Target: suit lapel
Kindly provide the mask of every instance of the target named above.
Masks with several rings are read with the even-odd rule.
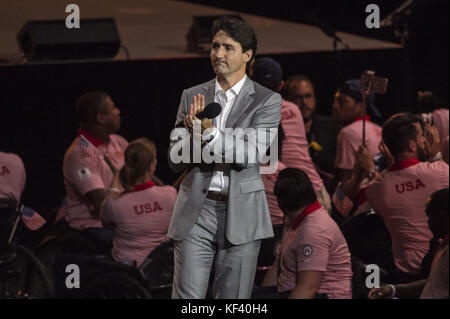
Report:
[[[254,88],[253,81],[247,76],[243,86],[235,100],[231,110],[227,119],[225,127],[230,128],[234,127],[236,122],[244,113],[248,107],[253,101],[253,95],[255,92]]]

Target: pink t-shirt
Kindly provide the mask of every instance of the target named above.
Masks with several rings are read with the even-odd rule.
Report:
[[[139,267],[150,252],[160,244],[168,240],[167,233],[171,216],[177,196],[176,190],[171,186],[154,186],[153,182],[148,183],[136,186],[134,191],[130,192],[126,192],[114,198],[109,199],[104,208],[102,218],[103,223],[105,227],[110,226],[114,229],[114,236],[112,252],[112,256],[118,261],[131,264],[135,260]]]
[[[74,141],[65,154],[63,166],[63,172],[68,204],[64,209],[65,219],[71,228],[82,230],[91,227],[102,227],[101,221],[92,217],[90,211],[93,211],[93,206],[86,203],[83,197],[88,192],[98,189],[108,189],[113,179],[113,173],[103,157],[105,154],[119,170],[124,164],[124,153],[128,143],[125,139],[118,135],[112,134],[108,143],[103,143],[91,136],[86,132],[82,132]]]
[[[278,278],[278,289],[280,292],[293,290],[296,285],[296,280],[297,272],[302,271],[320,271],[324,273],[321,285],[317,293],[326,293],[329,299],[352,299],[351,283],[352,279],[352,274],[350,254],[347,243],[342,233],[337,225],[332,219],[327,211],[317,203],[311,205],[318,205],[315,211],[305,217],[297,228],[293,227],[284,232],[283,236],[281,257],[280,264],[280,274]],[[308,206],[305,211],[309,209]]]
[[[269,208],[272,224],[274,225],[283,223],[284,214],[278,205],[277,199],[274,193],[274,187],[278,177],[279,172],[286,168],[286,167],[282,162],[278,161],[278,167],[276,172],[272,174],[261,174],[262,180],[264,184],[266,196]]]
[[[432,112],[433,125],[435,125],[439,133],[441,141],[442,140],[444,140],[448,135],[449,137],[449,110],[447,109],[438,109]]]
[[[337,146],[335,163],[335,167],[342,169],[352,170],[355,163],[355,154],[360,146],[362,145],[362,133],[363,125],[362,116],[352,123],[342,128],[337,138]],[[366,135],[365,137],[366,145],[372,157],[379,153],[378,146],[381,141],[381,134],[382,130],[381,127],[369,121],[368,115],[366,118]]]
[[[423,258],[429,249],[429,241],[433,237],[428,225],[428,220],[425,209],[427,199],[433,192],[449,186],[449,168],[447,164],[441,161],[431,163],[419,161],[415,159],[410,159],[394,164],[390,169],[381,173],[380,178],[371,182],[365,191],[365,196],[375,211],[383,217],[385,224],[391,235],[394,260],[396,267],[402,271],[413,274],[419,273]]]
[[[20,198],[25,186],[26,178],[26,174],[25,170],[24,165],[21,159],[18,155],[12,153],[8,153],[0,152],[0,198],[6,198],[15,199],[20,204]]]
[[[281,123],[285,136],[282,147],[281,161],[288,167],[298,168],[304,171],[308,176],[313,186],[316,191],[322,189],[323,182],[315,168],[309,153],[309,144],[307,140],[304,124],[301,112],[296,104],[283,100],[282,102],[281,119]]]

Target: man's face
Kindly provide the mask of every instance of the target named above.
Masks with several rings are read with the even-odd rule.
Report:
[[[351,97],[345,94],[337,92],[335,96],[332,108],[332,115],[334,119],[344,125],[346,125],[350,123],[357,117],[358,107],[360,103],[358,103]]]
[[[114,133],[118,131],[120,127],[121,120],[120,115],[120,111],[115,105],[113,101],[110,97],[107,97],[104,101],[104,102],[100,110],[102,121],[103,119],[103,125],[107,128],[110,133]]]
[[[241,44],[235,41],[223,31],[218,31],[213,39],[210,54],[210,58],[212,66],[216,75],[227,77],[240,72],[245,74],[246,63],[249,61],[252,54],[252,50],[249,50],[243,54]]]
[[[312,85],[309,81],[299,81],[293,83],[289,89],[289,99],[299,107],[301,111],[304,121],[310,120],[315,110],[316,106],[316,102],[314,89]]]
[[[425,137],[423,133],[422,126],[418,123],[414,123],[418,133],[417,132],[416,142],[415,140],[417,147],[417,156],[418,160],[422,162],[426,162],[427,160],[427,158],[425,150]]]

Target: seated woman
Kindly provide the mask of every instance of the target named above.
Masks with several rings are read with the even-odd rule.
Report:
[[[129,264],[135,263],[139,267],[152,250],[163,242],[168,240],[167,233],[172,212],[177,196],[176,190],[171,186],[156,186],[152,180],[157,164],[155,144],[144,137],[130,143],[125,152],[125,164],[121,170],[119,176],[125,192],[113,198],[108,199],[103,208],[101,219],[104,226],[114,230],[112,257],[117,261]]]

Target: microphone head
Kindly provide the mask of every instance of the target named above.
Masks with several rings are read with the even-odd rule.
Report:
[[[202,114],[198,114],[197,117],[212,119],[216,117],[221,113],[222,109],[221,105],[219,103],[213,102],[211,103],[209,103],[201,113]]]

